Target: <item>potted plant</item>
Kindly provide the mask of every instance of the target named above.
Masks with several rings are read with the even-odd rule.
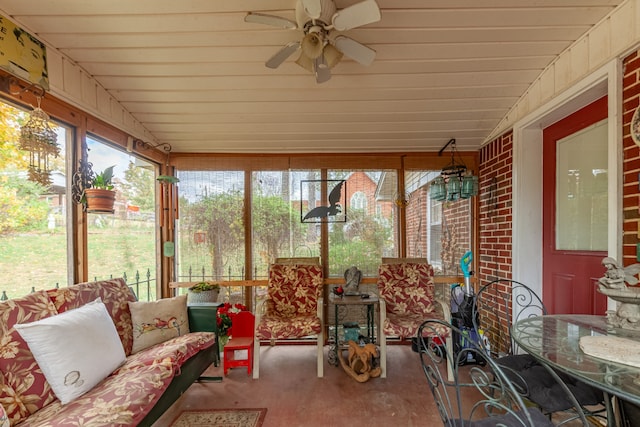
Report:
[[[203,281],[196,284],[188,289],[188,303],[216,302],[218,298],[220,287],[218,284]]]
[[[94,176],[91,183],[91,187],[84,190],[84,199],[86,203],[87,212],[102,213],[114,213],[115,191],[112,182],[114,166],[107,167],[107,168]]]

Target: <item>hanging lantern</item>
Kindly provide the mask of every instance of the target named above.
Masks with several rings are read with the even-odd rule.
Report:
[[[440,201],[444,201],[446,198],[446,193],[447,193],[445,185],[445,179],[441,176],[439,176],[433,180],[430,186],[430,198],[434,200]]]
[[[467,174],[462,177],[461,182],[461,198],[465,199],[469,198],[478,194],[478,177],[474,175]]]
[[[58,157],[60,153],[60,148],[57,142],[57,133],[49,126],[50,118],[40,107],[40,98],[38,98],[38,107],[29,113],[29,120],[20,128],[20,149],[28,151],[30,156],[29,165],[29,180],[39,183],[47,187],[51,185],[50,168],[50,157]]]
[[[459,199],[466,199],[478,195],[478,177],[472,174],[458,156],[458,160],[456,160],[457,151],[455,147],[455,139],[451,139],[439,152],[440,156],[450,143],[452,145],[451,158],[451,162],[441,170],[441,174],[430,183],[430,199],[440,201],[455,201]]]

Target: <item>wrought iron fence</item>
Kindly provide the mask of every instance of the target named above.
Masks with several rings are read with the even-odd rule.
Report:
[[[146,272],[141,273],[138,269],[132,276],[127,274],[127,272],[123,272],[122,275],[114,275],[112,274],[107,277],[100,277],[94,276],[93,281],[103,280],[107,280],[119,277],[123,278],[125,282],[135,294],[138,300],[143,301],[152,301],[156,299],[157,292],[156,289],[156,280],[155,276],[152,277],[151,269],[147,268]],[[0,301],[8,300],[9,298],[22,296],[20,295],[10,296],[3,290],[0,296]],[[58,282],[53,286],[57,289],[61,286]],[[37,289],[33,285],[31,292],[36,292]]]

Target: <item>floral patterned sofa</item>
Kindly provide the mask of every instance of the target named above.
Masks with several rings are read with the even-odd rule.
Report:
[[[217,357],[213,332],[197,332],[198,325],[189,325],[190,332],[151,346],[132,355],[134,329],[128,302],[135,302],[135,297],[122,278],[105,281],[85,283],[59,289],[35,292],[24,297],[0,302],[0,427],[5,427],[2,415],[4,411],[11,426],[29,427],[40,426],[55,427],[98,426],[149,426],[186,390]],[[26,343],[13,325],[35,322],[84,305],[100,297],[113,323],[122,344],[127,361],[86,393],[66,404],[62,404],[55,395]]]

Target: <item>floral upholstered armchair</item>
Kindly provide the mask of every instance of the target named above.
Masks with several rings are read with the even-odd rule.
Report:
[[[259,304],[256,310],[256,333],[254,343],[254,354],[253,379],[259,378],[259,367],[260,341],[269,341],[273,346],[277,340],[298,339],[313,336],[317,337],[317,377],[323,377],[323,347],[324,343],[323,302],[323,280],[322,269],[317,258],[312,260],[291,258],[286,260],[280,259],[269,267],[267,298]]]
[[[448,304],[435,298],[433,278],[434,274],[433,268],[426,259],[414,258],[408,259],[398,258],[392,259],[384,258],[379,268],[377,285],[380,301],[380,323],[381,327],[380,352],[382,372],[381,376],[386,378],[386,337],[398,337],[402,339],[415,337],[421,324],[427,319],[436,319],[450,321],[450,312]]]

